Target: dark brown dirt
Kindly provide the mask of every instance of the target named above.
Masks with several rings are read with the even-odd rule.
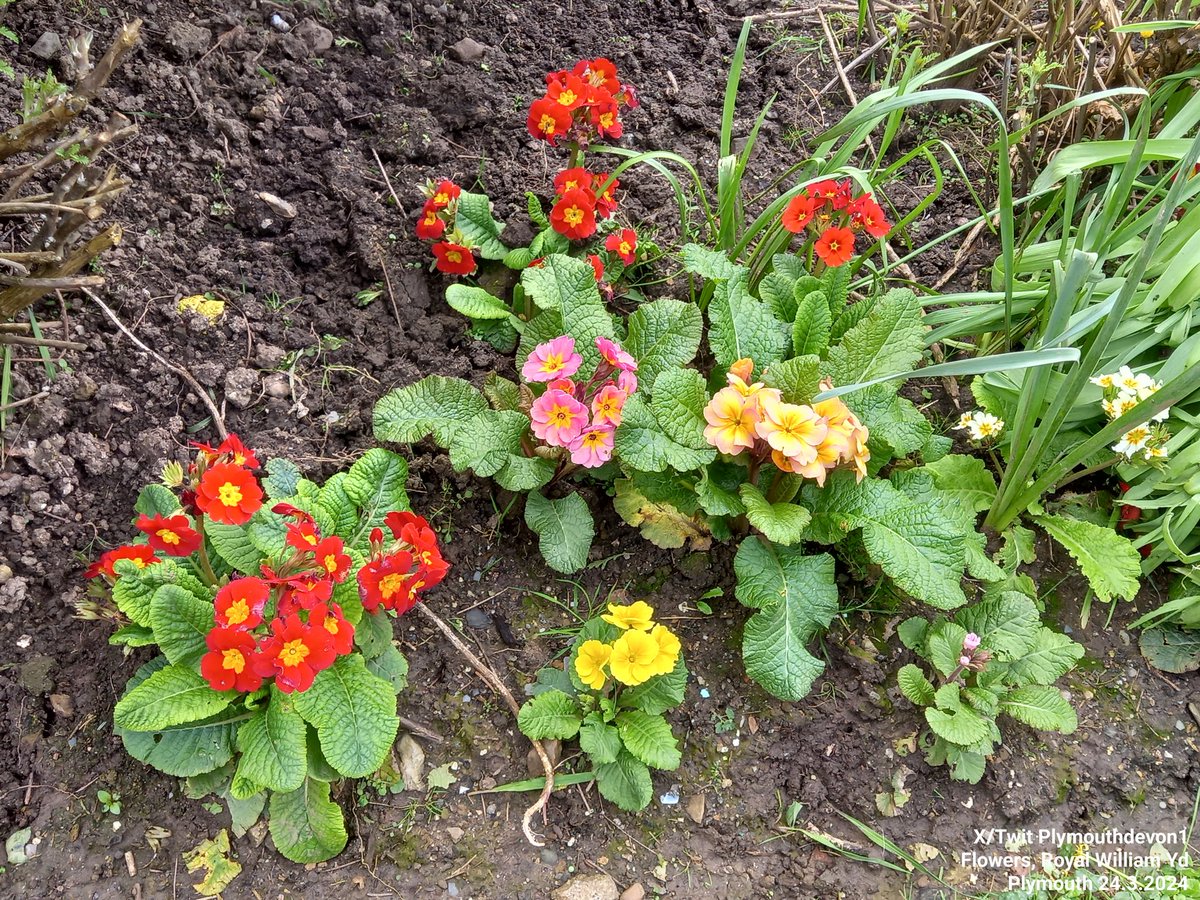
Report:
[[[102,259],[109,301],[141,339],[200,379],[247,444],[325,477],[371,445],[370,408],[386,390],[432,372],[475,379],[512,363],[474,340],[440,298],[442,282],[423,271],[426,249],[410,235],[419,182],[430,176],[481,182],[518,235],[525,189],[543,190],[561,160],[524,135],[523,112],[546,70],[605,53],[640,90],[645,106],[629,118],[627,146],[676,148],[713,174],[720,94],[744,4],[700,2],[445,3],[199,4],[75,0],[18,9],[16,64],[27,72],[44,66],[28,50],[45,30],[97,29],[99,44],[122,17],[144,17],[144,41],[104,95],[103,103],[138,119],[142,133],[113,159],[137,184],[115,214],[126,224],[126,243]],[[788,803],[803,803],[798,822],[870,845],[843,822],[840,812],[868,821],[906,847],[924,841],[942,853],[929,865],[965,882],[956,854],[972,848],[972,828],[1052,825],[1185,827],[1199,777],[1187,682],[1150,675],[1122,627],[1132,607],[1078,635],[1096,661],[1069,684],[1082,721],[1076,736],[1043,739],[1014,726],[980,786],[959,785],[895,748],[918,730],[918,719],[891,687],[900,656],[882,636],[896,621],[859,614],[839,620],[822,645],[830,666],[812,696],[798,704],[777,703],[743,678],[739,648],[743,611],[732,600],[731,556],[655,552],[601,503],[595,562],[572,587],[545,569],[517,516],[499,517],[491,486],[458,476],[427,446],[411,451],[413,506],[436,521],[457,575],[427,599],[451,620],[473,607],[513,626],[520,646],[507,647],[493,626],[466,630],[493,664],[523,682],[562,645],[540,631],[567,624],[566,616],[532,591],[568,598],[623,587],[676,618],[695,679],[673,723],[686,742],[683,768],[654,782],[659,796],[678,786],[680,805],[655,802],[642,816],[616,815],[592,792],[573,787],[553,799],[543,852],[525,845],[518,824],[527,796],[465,792],[526,776],[526,745],[506,711],[418,618],[402,623],[412,678],[400,711],[445,736],[424,743],[430,765],[457,762],[457,784],[433,797],[341,791],[353,837],[342,857],[311,869],[290,864],[250,835],[233,847],[244,869],[227,896],[412,896],[543,897],[572,874],[600,870],[668,897],[897,897],[903,880],[879,868],[852,865],[776,828]],[[0,837],[28,825],[39,840],[37,858],[0,874],[0,894],[27,897],[162,897],[192,894],[179,855],[229,823],[182,795],[179,783],[130,760],[110,731],[112,703],[137,662],[107,644],[107,626],[71,618],[85,560],[126,535],[134,491],[192,439],[214,435],[206,410],[183,382],[131,346],[90,304],[67,299],[69,327],[90,349],[69,355],[46,400],[13,411],[0,478],[0,561],[14,573],[0,587],[0,709]],[[769,183],[796,141],[839,115],[840,94],[803,109],[832,72],[800,37],[820,32],[794,20],[792,30],[765,26],[753,40],[739,125],[743,134],[769,94],[784,98],[764,128],[760,183]],[[1050,560],[1037,572],[1052,616],[1077,625],[1081,583]],[[177,314],[176,299],[207,290],[228,300],[228,314],[215,326]],[[912,799],[896,819],[881,818],[873,799],[905,765]],[[631,180],[630,208],[650,218],[670,200],[662,182]],[[961,222],[970,209],[952,199],[918,225],[924,235]],[[33,360],[16,364],[15,399],[37,392],[45,376]],[[460,63],[449,47],[467,35],[488,46],[481,60]],[[915,274],[933,281],[950,265],[950,249],[922,260]],[[266,190],[296,205],[296,219],[279,219],[256,196]],[[98,788],[121,793],[120,828],[97,805]],[[698,614],[694,600],[713,585],[725,591],[712,616]],[[393,293],[362,307],[354,295],[390,279]],[[684,813],[695,795],[707,798],[701,823]],[[129,850],[139,867],[131,878],[121,856]],[[169,831],[152,844],[147,828]]]

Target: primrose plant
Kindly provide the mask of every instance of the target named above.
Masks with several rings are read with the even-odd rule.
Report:
[[[131,755],[167,774],[186,778],[188,796],[218,795],[227,802],[235,833],[244,833],[267,808],[274,845],[287,859],[308,864],[339,854],[347,840],[342,813],[330,797],[330,782],[372,774],[384,762],[397,732],[396,695],[406,684],[407,662],[392,641],[391,617],[412,609],[421,591],[439,583],[448,571],[427,521],[407,511],[406,462],[394,454],[376,448],[322,485],[309,481],[287,460],[271,459],[261,480],[257,457],[233,435],[216,448],[200,445],[188,468],[168,464],[162,483],[147,485],[136,502],[138,540],[105,552],[89,570],[94,598],[82,612],[123,623],[110,640],[127,648],[155,647],[159,653],[135,671],[114,711],[114,727]]]
[[[586,622],[573,643],[563,669],[548,667],[539,671],[532,698],[522,706],[517,720],[521,731],[530,739],[577,739],[587,757],[601,795],[625,811],[645,809],[653,795],[650,769],[675,770],[681,762],[681,754],[670,725],[662,714],[682,703],[687,676],[679,639],[667,626],[654,621],[654,609],[642,600],[628,605],[609,604],[607,612]]]
[[[1035,604],[1021,592],[993,589],[979,602],[958,611],[950,620],[942,617],[930,622],[921,617],[911,617],[899,626],[900,639],[923,660],[927,668],[909,662],[896,674],[900,690],[909,701],[922,708],[929,729],[924,740],[927,763],[949,766],[952,779],[977,783],[1002,736],[997,721],[1001,714],[1038,730],[1070,734],[1077,726],[1076,713],[1053,682],[1071,670],[1084,653],[1081,645],[1041,624]]]

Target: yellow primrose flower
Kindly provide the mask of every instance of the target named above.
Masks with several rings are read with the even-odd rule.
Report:
[[[609,666],[611,673],[616,680],[628,686],[635,686],[643,683],[658,673],[655,665],[660,653],[660,645],[656,639],[643,631],[630,630],[623,633],[612,645]]]
[[[577,654],[575,662],[575,670],[581,681],[594,691],[602,688],[607,678],[603,670],[608,663],[613,649],[609,646],[597,640],[588,640],[581,645]]]
[[[660,624],[654,627],[650,635],[656,642],[658,646],[658,654],[652,664],[656,675],[664,675],[674,670],[681,650],[681,643],[678,637],[665,626]]]
[[[608,613],[601,616],[603,620],[622,629],[631,629],[639,631],[649,631],[653,626],[652,620],[654,613],[653,608],[643,601],[637,601],[630,605],[624,606],[608,604]]]

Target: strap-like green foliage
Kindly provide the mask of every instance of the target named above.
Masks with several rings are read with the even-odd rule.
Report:
[[[744,629],[743,654],[748,675],[777,697],[794,701],[804,697],[824,669],[824,663],[806,650],[806,643],[829,626],[838,608],[833,559],[827,553],[808,557],[800,549],[776,546],[758,537],[750,537],[743,541],[736,555],[734,567],[737,578],[736,596],[741,603],[758,611],[747,622]]]
[[[537,493],[530,493],[526,499],[525,520],[530,529],[539,535],[539,546],[543,556],[551,567],[563,573],[575,572],[586,563],[594,534],[594,524],[591,512],[583,498],[574,493],[560,499],[551,500]]]
[[[293,702],[298,713],[316,728],[324,756],[336,770],[347,777],[362,777],[375,771],[383,762],[395,738],[399,723],[394,690],[389,682],[367,671],[361,655],[340,656],[333,665],[319,673],[308,690],[294,695]]]

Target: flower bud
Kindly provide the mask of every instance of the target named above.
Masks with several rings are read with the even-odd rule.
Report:
[[[963,649],[967,651],[973,651],[979,647],[981,643],[981,639],[976,633],[969,633],[964,637],[963,644]]]
[[[965,667],[970,665],[972,661],[970,656],[965,655],[960,657],[959,662],[960,665]]]

